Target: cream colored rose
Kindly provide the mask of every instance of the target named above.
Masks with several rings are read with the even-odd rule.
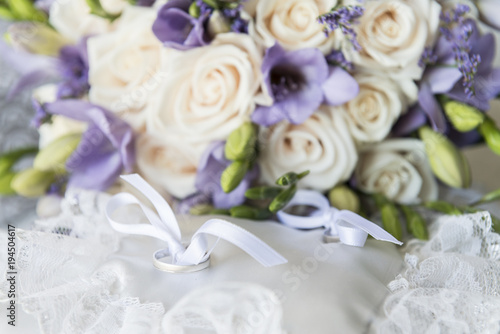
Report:
[[[128,3],[128,1],[124,0],[100,0],[100,3],[105,12],[112,15],[117,15],[121,13],[126,7]]]
[[[375,145],[367,146],[361,150],[358,164],[355,171],[355,180],[359,189],[368,193],[380,193],[384,195],[388,198],[402,204],[414,204],[423,201],[435,200],[438,194],[438,190],[436,181],[431,171],[425,152],[424,144],[420,140],[414,139],[395,139],[385,141]]]
[[[371,71],[376,70],[393,77],[419,79],[424,69],[418,66],[418,62],[426,46],[431,45],[436,38],[439,24],[440,6],[435,0],[369,0],[364,3],[365,11],[359,20],[359,24],[356,25],[357,39],[362,48],[360,52],[352,51],[346,42],[344,53],[358,68]]]
[[[386,77],[374,75],[356,75],[355,78],[359,85],[360,89],[359,93],[356,97],[333,112],[342,111],[346,116],[346,120],[352,135],[358,142],[377,142],[383,140],[389,133],[394,123],[398,119],[402,112],[406,112],[410,102],[416,101],[409,101],[397,83]],[[414,85],[416,90],[415,84],[410,80],[410,84]]]
[[[185,142],[169,143],[143,133],[136,142],[137,162],[140,174],[158,189],[179,198],[183,198],[195,192],[195,181],[198,163],[204,149],[204,145],[191,145]]]
[[[75,120],[59,115],[53,115],[51,118],[51,122],[42,124],[38,129],[40,137],[39,140],[39,148],[41,149],[45,147],[53,141],[63,136],[74,133],[83,133],[87,128],[87,123]],[[56,102],[57,92],[57,86],[53,84],[48,85],[45,85],[38,88],[33,92],[33,98],[40,104]]]
[[[349,178],[356,164],[358,156],[355,146],[342,115],[338,113],[332,113],[326,107],[322,107],[301,125],[294,125],[284,121],[268,129],[263,129],[260,142],[262,150],[260,157],[260,163],[263,180],[272,185],[278,177],[290,171],[299,172],[309,170],[310,174],[298,183],[302,187],[312,188],[320,191],[324,191],[332,188],[339,183]]]
[[[212,140],[226,139],[229,134],[247,120],[255,107],[255,99],[260,90],[262,79],[261,69],[262,55],[252,39],[246,35],[231,33],[218,35],[209,46],[196,48],[188,51],[171,51],[166,71],[167,77],[162,82],[147,110],[147,132],[160,138],[176,143],[180,141],[186,142],[207,144]]]
[[[92,14],[90,9],[85,0],[58,0],[53,2],[50,8],[49,22],[55,29],[65,37],[75,42],[84,36],[100,34],[107,32],[111,29],[112,26],[109,20]]]
[[[157,15],[155,10],[151,8],[131,7],[125,9],[115,31],[90,38],[88,42],[89,68],[89,82],[91,86],[89,97],[91,102],[102,106],[116,113],[128,122],[136,131],[141,129],[144,125],[145,117],[143,110],[146,106],[153,92],[165,78],[165,73],[159,70],[162,46],[152,32],[152,25]]]
[[[327,39],[323,31],[323,25],[317,22],[317,19],[320,15],[328,12],[337,5],[337,0],[263,0],[258,2],[256,9],[256,24],[255,29],[266,47],[271,47],[278,41],[282,47],[288,50],[293,50],[303,48],[318,48],[325,54],[331,51],[334,44],[335,34],[331,34]]]

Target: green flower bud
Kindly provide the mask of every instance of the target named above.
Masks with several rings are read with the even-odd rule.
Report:
[[[354,191],[345,185],[341,185],[336,187],[331,190],[328,195],[331,205],[336,208],[340,210],[347,210],[358,213],[360,209],[360,202],[358,197]]]
[[[197,5],[196,2],[194,2],[190,5],[189,9],[189,13],[192,17],[197,18],[200,16],[200,9]]]
[[[215,9],[219,7],[217,0],[202,0],[204,3],[211,7]]]
[[[221,176],[221,186],[224,192],[229,193],[235,189],[240,183],[243,179],[249,168],[249,163],[245,161],[235,161],[229,165],[223,172]]]
[[[209,35],[213,38],[218,34],[230,32],[231,30],[230,24],[229,22],[223,14],[219,10],[215,10],[210,17],[208,23],[208,31]]]
[[[496,154],[500,155],[500,131],[492,119],[487,116],[483,123],[479,126],[478,130],[485,140],[490,149]]]
[[[419,134],[425,145],[426,152],[432,171],[436,177],[449,186],[457,188],[465,188],[470,186],[471,178],[470,167],[465,157],[460,150],[455,147],[453,143],[444,136],[432,130],[427,126],[419,128]]]
[[[206,215],[210,213],[214,208],[212,205],[204,204],[199,204],[201,205],[196,205],[190,208],[189,213],[192,215]]]
[[[7,20],[15,20],[15,16],[14,15],[8,8],[4,6],[0,6],[0,18]]]
[[[0,174],[0,195],[8,196],[9,195],[13,195],[16,193],[12,187],[11,185],[12,181],[16,174],[13,172],[8,171],[8,172]]]
[[[450,215],[461,215],[462,211],[455,206],[450,203],[443,201],[435,201],[431,202],[427,202],[425,203],[425,207],[435,211],[441,212]]]
[[[399,218],[399,213],[397,209],[394,204],[390,203],[385,203],[380,209],[382,220],[383,226],[385,230],[394,236],[397,240],[402,240],[402,227]]]
[[[22,148],[24,149],[20,149],[6,153],[1,156],[0,157],[0,175],[1,175],[8,172],[16,162],[24,156],[38,152],[38,148]]]
[[[262,186],[260,187],[256,187],[248,189],[245,193],[245,197],[255,200],[271,199],[276,197],[277,195],[281,193],[282,189],[283,188],[274,187]]]
[[[25,197],[36,197],[41,196],[46,193],[50,186],[55,180],[55,174],[52,172],[45,172],[33,168],[22,171],[16,174],[11,183],[12,189],[18,194]]]
[[[257,139],[257,129],[255,125],[249,122],[242,125],[237,129],[232,132],[229,136],[226,142],[225,149],[225,155],[227,159],[232,160],[253,160],[256,156],[256,151],[255,147]]]
[[[292,185],[296,183],[301,179],[310,173],[308,172],[310,171],[306,171],[299,174],[292,172],[287,173],[280,177],[276,182],[277,185],[283,186],[287,186]]]
[[[458,131],[464,132],[468,132],[475,129],[477,127],[483,122],[485,116],[482,112],[475,108],[466,104],[455,101],[448,101],[443,106],[446,114],[453,125]]]
[[[69,42],[53,29],[44,24],[33,22],[19,22],[11,25],[8,30],[6,37],[11,45],[18,49],[20,49],[30,53],[51,56],[56,56],[59,54],[59,50]]]
[[[10,9],[10,12],[15,19],[20,20],[27,21],[31,21],[46,22],[47,18],[45,14],[37,9],[34,5],[33,1],[29,0],[5,0],[5,1]]]
[[[238,218],[242,218],[256,220],[264,220],[270,218],[272,214],[267,209],[263,209],[251,207],[246,205],[241,205],[232,208],[229,210],[232,217]]]
[[[71,134],[69,135],[63,136],[53,141],[39,152],[35,158],[33,165],[35,169],[42,171],[53,171],[57,173],[64,173],[66,169],[65,165],[67,160],[79,145],[81,138],[81,134]]]
[[[294,184],[289,188],[284,190],[277,196],[272,201],[269,206],[269,210],[273,213],[275,213],[284,208],[291,200],[294,196],[297,190],[297,188],[296,184]]]
[[[400,206],[405,216],[408,231],[413,234],[417,238],[423,240],[428,240],[429,237],[426,223],[423,217],[411,208],[407,206]]]

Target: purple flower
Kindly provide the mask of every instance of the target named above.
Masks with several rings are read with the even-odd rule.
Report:
[[[89,69],[88,60],[87,48],[86,46],[87,38],[83,38],[77,45],[69,45],[61,48],[59,55],[60,65],[59,67],[63,82],[59,84],[57,94],[58,98],[80,97],[88,91],[90,87],[88,81],[88,73]]]
[[[208,34],[205,28],[210,14],[202,12],[199,18],[192,17],[189,13],[189,8],[191,4],[191,0],[170,0],[159,9],[157,18],[153,24],[153,31],[157,38],[167,46],[180,50],[184,50],[200,46],[207,45],[210,41]]]
[[[358,18],[362,16],[364,12],[364,8],[360,6],[338,6],[333,9],[329,12],[318,17],[318,22],[324,25],[324,31],[326,35],[335,30],[340,28],[343,34],[346,35],[349,40],[352,44],[355,50],[361,50],[361,47],[357,41],[357,35],[352,26],[352,25],[357,23]]]
[[[467,20],[470,28],[469,51],[472,60],[472,55],[478,55],[481,60],[474,75],[474,87],[475,93],[472,97],[464,90],[464,86],[460,79],[463,79],[463,71],[456,66],[456,50],[454,50],[454,43],[444,36],[440,37],[433,53],[436,58],[436,65],[428,66],[421,80],[418,98],[418,104],[408,113],[402,116],[393,129],[393,135],[402,135],[410,133],[428,121],[432,126],[434,130],[449,135],[459,146],[474,143],[478,136],[474,134],[460,135],[454,132],[447,120],[440,105],[434,95],[443,94],[453,99],[473,106],[485,112],[489,109],[489,101],[497,96],[500,92],[500,69],[492,67],[495,51],[495,40],[492,34],[480,35],[476,25],[473,21]],[[451,33],[461,34],[455,29]],[[475,64],[468,64],[470,69]]]
[[[139,6],[146,7],[150,7],[154,5],[152,4],[154,4],[156,0],[137,0],[136,5]]]
[[[256,165],[249,171],[236,189],[229,193],[225,193],[220,185],[220,181],[222,173],[231,162],[225,158],[224,150],[225,142],[217,141],[209,146],[200,160],[195,184],[200,193],[205,196],[212,199],[213,205],[217,208],[227,209],[241,204],[245,201],[245,191],[249,188],[251,184],[258,176],[258,167]],[[196,201],[199,202],[199,197]]]
[[[328,66],[326,59],[318,49],[312,48],[286,52],[278,43],[267,50],[263,61],[262,70],[265,84],[269,93],[274,100],[274,104],[270,106],[258,106],[252,115],[252,121],[260,125],[269,126],[285,119],[294,124],[301,124],[324,102],[330,105],[340,105],[354,98],[359,93],[359,86],[353,77],[341,68]]]
[[[79,100],[61,100],[43,105],[48,114],[56,114],[88,123],[88,127],[78,147],[68,160],[66,166],[71,173],[68,186],[98,190],[104,190],[111,186],[118,176],[124,171],[131,172],[135,161],[135,153],[133,131],[127,123],[119,119],[110,112],[98,106]]]

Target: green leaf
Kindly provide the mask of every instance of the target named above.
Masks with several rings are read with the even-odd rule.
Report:
[[[402,205],[401,208],[405,217],[407,224],[408,231],[413,234],[417,238],[423,240],[428,240],[429,236],[428,235],[427,225],[423,217],[415,211],[409,207]]]
[[[308,175],[310,171],[306,171],[299,174],[298,174],[294,172],[289,172],[280,177],[276,182],[277,185],[283,186],[287,186],[292,185],[296,183],[301,179]]]
[[[226,209],[214,209],[209,212],[210,215],[230,215],[230,210]]]
[[[0,6],[0,18],[7,20],[15,20],[15,17],[13,13],[7,8],[3,6]]]
[[[38,152],[38,149],[35,147],[32,147],[28,148],[24,148],[12,151],[5,153],[0,156],[0,175],[9,171],[16,162],[23,157],[27,155],[34,154]]]
[[[249,162],[243,161],[235,161],[229,165],[223,172],[221,176],[221,186],[224,192],[229,193],[235,189],[240,184],[243,179],[249,168]]]
[[[290,188],[283,190],[282,191],[279,195],[277,195],[269,205],[269,210],[273,213],[275,213],[284,208],[291,200],[294,196],[297,190],[297,188],[296,184],[293,184]]]
[[[270,218],[272,215],[270,211],[266,209],[255,208],[247,205],[239,205],[241,206],[236,206],[230,209],[229,211],[232,217],[238,218],[242,218],[256,220],[264,220]]]
[[[248,189],[245,193],[245,197],[255,200],[271,199],[276,197],[282,190],[282,188],[265,186],[259,186],[261,187],[256,187]]]
[[[444,201],[435,201],[431,202],[425,202],[424,206],[429,209],[440,212],[450,215],[461,215],[462,211],[452,204]]]
[[[383,226],[385,230],[394,236],[397,240],[402,240],[402,228],[401,223],[399,219],[399,214],[397,209],[394,204],[390,203],[385,203],[380,209],[382,220]]]
[[[473,206],[474,206],[490,202],[495,201],[500,199],[500,189],[498,189],[496,190],[491,192],[485,195],[479,200],[471,204]]]
[[[196,205],[190,208],[189,213],[192,215],[205,215],[210,214],[210,212],[214,210],[214,207],[212,205],[206,204],[199,204],[201,205]]]
[[[17,194],[14,190],[11,185],[12,181],[16,174],[13,172],[9,172],[1,174],[0,177],[0,195],[2,195],[7,196]]]

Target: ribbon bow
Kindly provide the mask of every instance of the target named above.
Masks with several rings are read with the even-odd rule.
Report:
[[[298,190],[292,200],[288,203],[286,207],[277,212],[277,216],[281,223],[294,228],[303,229],[310,229],[322,227],[326,228],[324,236],[327,241],[334,238],[339,238],[341,242],[347,245],[359,247],[363,247],[369,233],[376,239],[402,245],[402,243],[382,228],[370,221],[351,211],[345,210],[339,210],[330,206],[329,201],[321,194],[315,191],[307,190]],[[296,216],[283,211],[294,205],[309,205],[318,208],[312,216],[306,217]]]
[[[288,261],[265,243],[254,235],[239,227],[224,220],[218,219],[210,219],[201,226],[192,237],[190,244],[186,248],[181,242],[181,232],[175,216],[171,208],[158,192],[151,187],[146,181],[136,174],[121,176],[121,178],[133,186],[149,199],[155,208],[157,213],[145,206],[134,196],[128,193],[120,193],[112,197],[108,203],[105,212],[107,218],[114,229],[123,233],[150,236],[167,242],[167,248],[156,251],[153,257],[153,263],[157,269],[172,272],[190,272],[200,270],[208,267],[210,254],[215,247],[217,242],[221,238],[232,243],[240,248],[266,267],[282,264]],[[151,224],[125,224],[117,222],[110,217],[119,208],[131,204],[138,204]],[[209,250],[206,235],[219,237],[216,242]],[[161,262],[160,259],[168,259]]]

